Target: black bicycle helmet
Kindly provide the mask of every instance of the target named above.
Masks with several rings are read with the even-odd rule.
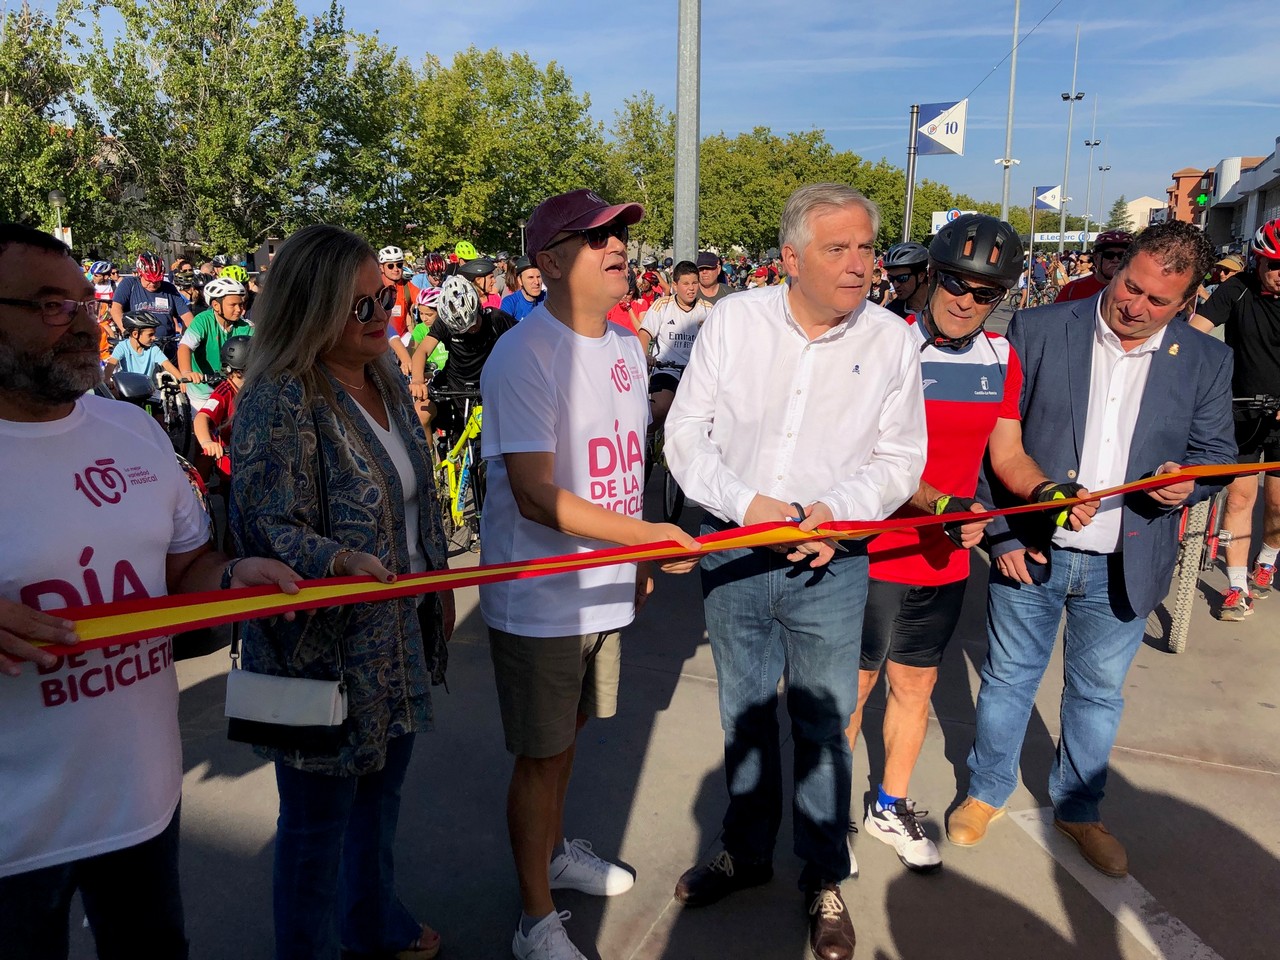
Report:
[[[911,241],[898,243],[890,247],[884,258],[884,269],[891,270],[905,268],[913,268],[922,269],[928,261],[930,256],[930,251],[921,244]]]
[[[981,214],[965,214],[941,228],[930,244],[928,258],[934,267],[988,280],[1008,290],[1017,283],[1023,268],[1024,250],[1020,238],[1010,225],[993,216]]]
[[[221,363],[223,371],[227,373],[235,371],[242,372],[246,369],[252,338],[244,335],[238,335],[229,338],[224,343],[221,349]]]
[[[476,280],[492,275],[496,268],[496,263],[493,259],[486,257],[479,257],[461,263],[458,267],[457,273],[467,279]]]
[[[142,311],[134,311],[123,314],[122,323],[126,333],[144,329],[155,329],[159,327],[161,322],[153,314]]]

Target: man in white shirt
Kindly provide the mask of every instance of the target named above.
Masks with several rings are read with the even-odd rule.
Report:
[[[485,410],[482,452],[488,464],[488,492],[481,527],[482,563],[501,563],[583,552],[608,546],[674,540],[693,552],[699,545],[678,526],[643,522],[643,441],[649,414],[640,341],[607,321],[606,314],[627,292],[627,229],[644,215],[639,204],[609,205],[591,190],[578,190],[543,201],[528,219],[525,239],[546,284],[547,299],[497,341],[480,377]],[[508,796],[508,826],[524,910],[513,940],[513,955],[521,960],[582,960],[553,904],[551,889],[568,888],[605,896],[623,893],[634,883],[631,873],[594,855],[588,841],[564,839],[563,814],[577,734],[588,717],[610,717],[617,709],[621,633],[653,586],[646,565],[619,564],[561,575],[488,584],[480,588],[481,612],[488,626],[506,745],[515,760]],[[687,572],[697,564],[692,560],[663,565],[668,572]]]
[[[948,839],[963,847],[980,842],[1013,793],[1027,723],[1065,616],[1061,733],[1048,786],[1057,829],[1075,841],[1086,861],[1108,876],[1124,876],[1128,868],[1127,851],[1100,820],[1109,756],[1123,712],[1125,676],[1143,639],[1147,616],[1167,594],[1178,547],[1180,506],[1210,496],[1219,484],[1184,481],[1162,488],[1101,501],[1092,523],[1077,530],[1056,526],[1050,514],[995,519],[987,529],[992,562],[988,606],[988,654],[982,669],[968,795],[948,821]],[[1020,406],[1024,449],[1051,478],[1030,491],[1032,501],[1075,495],[1082,487],[1094,492],[1187,465],[1234,463],[1236,453],[1231,405],[1232,355],[1228,347],[1174,318],[1191,302],[1213,257],[1203,232],[1188,223],[1171,222],[1152,226],[1135,239],[1110,283],[1095,296],[1016,313],[1007,334],[1026,371]],[[1004,507],[1020,499],[994,483],[992,503]]]
[[[61,241],[26,226],[0,223],[0,497],[0,674],[0,812],[0,954],[10,958],[66,956],[70,902],[78,890],[101,957],[185,958],[187,952],[177,867],[182,766],[171,636],[57,656],[35,643],[75,646],[74,624],[41,611],[271,582],[294,594],[296,575],[278,561],[254,558],[233,561],[210,548],[208,523],[161,427],[135,407],[85,394],[100,378],[94,291]],[[39,494],[40,510],[31,510],[32,494]]]
[[[780,243],[788,283],[738,294],[715,305],[697,340],[666,424],[666,453],[672,473],[691,499],[707,506],[704,532],[765,522],[794,521],[806,532],[834,520],[881,520],[917,490],[925,461],[926,432],[917,335],[888,311],[866,301],[880,216],[876,205],[843,184],[815,184],[793,192],[781,216]],[[855,934],[838,886],[851,872],[845,839],[851,792],[851,754],[843,731],[856,704],[861,625],[869,575],[865,547],[812,541],[791,548],[726,551],[704,558],[702,572],[707,631],[716,661],[730,803],[724,819],[724,851],[708,864],[685,872],[674,895],[687,906],[703,905],[771,878],[773,849],[783,812],[776,685],[785,674],[795,753],[794,848],[805,865],[800,881],[810,915],[809,948],[822,960],[851,958]]]
[[[698,270],[692,262],[686,260],[676,264],[673,270],[673,294],[657,299],[644,315],[638,335],[643,348],[652,359],[653,369],[649,382],[653,428],[661,427],[666,417],[699,330],[709,314],[712,305],[699,297]]]

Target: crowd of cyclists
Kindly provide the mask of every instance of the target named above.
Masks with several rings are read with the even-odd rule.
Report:
[[[196,445],[188,451],[202,476],[229,479],[228,441],[235,394],[253,330],[252,304],[269,272],[266,264],[251,275],[245,266],[222,254],[196,268],[183,257],[166,266],[158,255],[144,251],[124,275],[115,262],[100,260],[83,263],[98,302],[104,379],[109,386],[117,370],[154,379],[159,371],[184,384]],[[496,341],[545,299],[540,272],[531,259],[499,250],[490,258],[463,240],[452,249],[430,252],[418,259],[397,245],[386,245],[377,252],[390,321],[387,334],[425,430],[446,450],[463,426],[458,397],[479,396],[480,375]],[[609,312],[608,319],[638,336],[649,357],[653,430],[661,428],[700,327],[715,303],[734,292],[787,282],[779,250],[771,247],[755,258],[703,250],[690,262],[650,253],[628,261],[628,294]],[[1280,306],[1277,296],[1278,220],[1260,227],[1245,255],[1225,255],[1214,264],[1185,319],[1230,343],[1237,354],[1235,396],[1250,399],[1280,394]],[[1109,284],[1134,237],[1125,230],[1100,232],[1088,250],[1040,253],[1025,257],[1019,277],[1005,295],[1014,309],[1091,298]],[[1226,522],[1230,584],[1215,615],[1236,622],[1253,612],[1253,601],[1269,595],[1280,538],[1280,477],[1268,476],[1262,552],[1252,571],[1246,570],[1255,485],[1246,477],[1232,486]],[[931,295],[929,246],[910,241],[893,244],[876,258],[867,298],[906,319],[919,315]],[[1243,456],[1280,459],[1280,430],[1245,418],[1237,425]]]

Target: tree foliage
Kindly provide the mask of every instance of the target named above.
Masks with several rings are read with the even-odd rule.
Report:
[[[1107,230],[1116,230],[1131,231],[1135,228],[1128,210],[1127,201],[1124,195],[1120,195],[1116,199],[1110,209],[1106,226]]]

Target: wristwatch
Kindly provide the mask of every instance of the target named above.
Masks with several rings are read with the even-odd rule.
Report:
[[[221,579],[220,588],[224,590],[230,589],[233,577],[235,567],[245,558],[244,557],[235,558],[228,562],[223,571]]]

